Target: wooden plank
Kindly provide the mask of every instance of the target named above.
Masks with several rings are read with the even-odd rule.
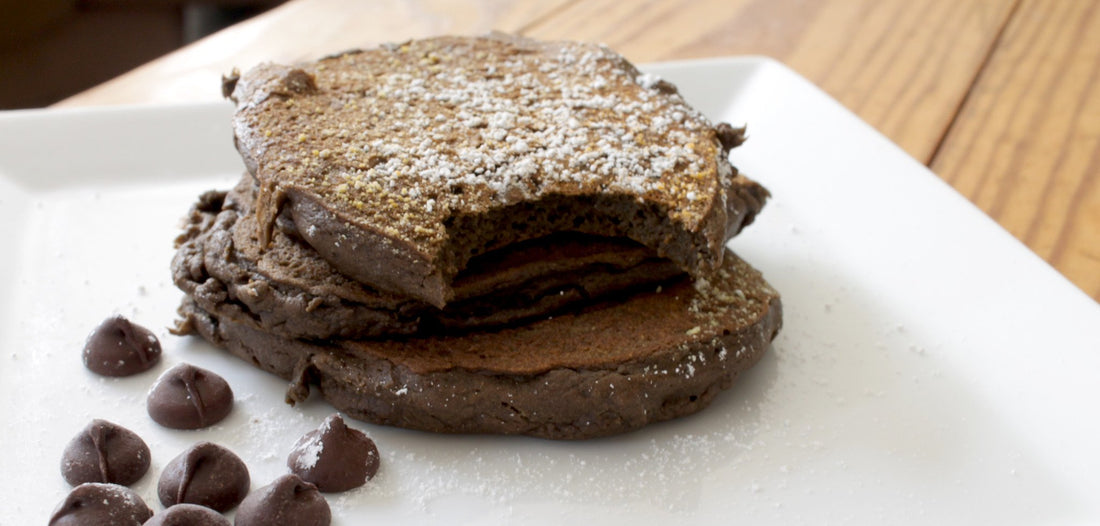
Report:
[[[932,164],[933,169],[1090,295],[1100,300],[1100,2],[1093,0],[1024,0],[1008,27]]]
[[[786,63],[817,84],[924,163],[929,160],[1010,13],[1014,0],[931,0],[916,2],[905,0],[673,0],[624,1],[620,0],[587,0],[564,8],[526,30],[525,34],[542,38],[569,38],[603,42],[637,62],[742,54],[768,55]]]
[[[57,106],[139,103],[158,103],[215,100],[220,98],[219,77],[237,67],[246,68],[263,61],[301,61],[352,48],[373,46],[385,42],[443,34],[478,34],[494,30],[516,32],[572,0],[478,0],[466,2],[443,0],[373,0],[294,0],[277,8],[194,43],[103,84],[64,100]]]

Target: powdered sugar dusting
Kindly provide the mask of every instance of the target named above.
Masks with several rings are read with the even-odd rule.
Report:
[[[345,203],[391,234],[431,241],[443,237],[442,219],[456,209],[477,211],[561,192],[592,191],[622,193],[660,202],[678,203],[668,213],[690,227],[702,219],[731,171],[718,166],[727,163],[710,122],[650,75],[640,75],[617,54],[601,46],[567,43],[544,43],[521,39],[444,39],[421,41],[333,58],[305,68],[316,77],[318,91],[289,97],[272,97],[270,93],[287,94],[283,82],[294,70],[268,65],[253,71],[238,86],[239,111],[236,132],[257,158],[262,177],[289,176],[323,197]],[[288,123],[284,118],[288,109],[306,117]],[[282,137],[298,137],[289,153]]]
[[[638,84],[645,88],[650,89],[655,88],[661,80],[661,77],[657,75],[649,73],[638,75],[637,80]]]
[[[300,453],[296,460],[296,465],[297,469],[302,471],[309,470],[315,467],[320,458],[324,448],[320,433],[311,433],[303,438],[292,450]]]

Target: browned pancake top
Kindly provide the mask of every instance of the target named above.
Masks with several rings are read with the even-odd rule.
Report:
[[[725,208],[723,191],[731,186],[734,175],[713,125],[664,83],[638,72],[621,57],[603,46],[490,36],[481,38],[442,37],[336,56],[302,66],[261,65],[243,75],[232,94],[239,106],[234,128],[245,162],[266,187],[262,199],[275,199],[279,190],[294,189],[316,197],[347,220],[401,240],[427,254],[446,240],[445,218],[558,194],[623,193],[661,206],[686,231],[696,231],[713,207]],[[260,211],[277,208],[277,203],[268,203]]]

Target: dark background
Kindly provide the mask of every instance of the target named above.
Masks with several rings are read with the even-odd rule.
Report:
[[[255,15],[286,0],[0,0],[0,109],[9,109],[46,106],[114,77],[226,26]]]

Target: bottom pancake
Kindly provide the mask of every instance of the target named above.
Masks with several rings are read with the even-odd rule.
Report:
[[[610,435],[699,411],[761,357],[781,325],[781,304],[778,294],[763,279],[760,273],[728,251],[722,270],[713,282],[683,280],[655,291],[510,328],[446,336],[426,336],[387,340],[335,340],[319,344],[281,337],[262,330],[250,316],[233,318],[206,313],[188,297],[181,307],[180,333],[196,333],[251,363],[292,382],[286,399],[292,403],[304,400],[313,386],[336,408],[363,421],[442,433],[520,434],[557,439],[579,439]]]

